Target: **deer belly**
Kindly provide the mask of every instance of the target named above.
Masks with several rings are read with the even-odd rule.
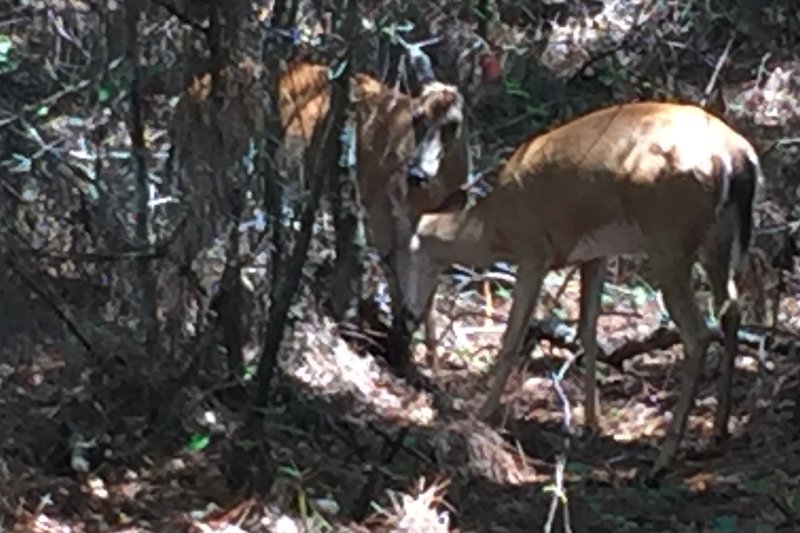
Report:
[[[631,254],[635,254],[643,251],[645,243],[644,237],[637,224],[621,221],[617,221],[586,232],[580,238],[567,254],[567,263],[579,263],[603,257]]]

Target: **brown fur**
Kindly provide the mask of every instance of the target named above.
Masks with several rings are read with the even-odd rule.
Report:
[[[436,207],[453,191],[458,189],[466,180],[468,171],[466,134],[454,144],[454,149],[446,154],[447,162],[443,164],[437,180],[424,190],[405,190],[405,168],[414,151],[415,143],[412,121],[412,110],[429,115],[434,122],[445,108],[454,104],[456,87],[440,84],[443,90],[425,93],[418,101],[383,84],[368,74],[358,73],[356,78],[357,155],[357,172],[360,196],[374,222],[371,229],[375,239],[375,245],[384,253],[388,253],[391,246],[393,221],[385,217],[402,204],[408,207],[412,219]],[[323,65],[301,62],[290,66],[279,80],[279,101],[281,118],[287,141],[299,141],[306,147],[315,129],[322,121],[329,109],[330,93],[327,76],[328,68]]]
[[[696,383],[708,340],[708,331],[689,287],[691,264],[700,256],[710,281],[726,339],[726,352],[715,432],[720,438],[726,433],[730,404],[730,387],[738,324],[735,288],[728,283],[736,266],[732,252],[745,253],[749,242],[753,194],[761,173],[757,156],[750,143],[717,118],[695,106],[661,103],[637,103],[607,108],[591,113],[523,143],[502,167],[492,192],[474,205],[458,210],[423,215],[411,243],[416,269],[405,274],[404,301],[413,316],[425,308],[436,285],[436,274],[455,261],[484,267],[500,259],[519,265],[513,305],[500,354],[496,377],[481,415],[493,416],[537,300],[543,278],[549,269],[580,263],[582,274],[580,337],[587,354],[586,419],[589,426],[597,426],[594,371],[597,348],[595,332],[607,256],[647,253],[661,286],[669,312],[679,328],[686,351],[683,387],[664,447],[651,473],[659,473],[676,453],[695,394]]]
[[[421,116],[430,124],[434,124],[455,105],[461,105],[462,100],[455,86],[434,82],[423,87],[420,97],[414,98],[390,88],[369,75],[361,73],[355,75],[355,108],[357,135],[356,156],[356,172],[360,199],[367,215],[367,225],[371,243],[386,261],[390,271],[390,285],[395,305],[400,301],[394,274],[407,268],[407,243],[414,225],[421,214],[440,205],[450,193],[460,188],[467,180],[469,154],[465,127],[458,128],[458,135],[448,142],[438,174],[425,189],[408,189],[406,182],[407,166],[415,151],[414,115]],[[300,152],[307,148],[315,128],[320,125],[329,109],[330,93],[326,66],[308,63],[297,63],[288,68],[279,81],[281,118],[285,132],[284,148],[287,153]],[[433,324],[429,319],[426,326],[428,348],[431,353],[435,350]],[[331,160],[324,166],[333,172],[337,161]],[[302,165],[294,167],[302,182]]]

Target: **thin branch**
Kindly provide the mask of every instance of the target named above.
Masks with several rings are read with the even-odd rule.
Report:
[[[172,16],[193,29],[205,35],[208,31],[209,27],[195,20],[190,17],[165,0],[148,0],[152,3],[164,9]]]
[[[131,82],[129,101],[130,106],[128,128],[135,168],[135,202],[136,208],[135,233],[138,247],[146,247],[149,243],[150,222],[149,217],[149,181],[147,163],[148,148],[145,142],[145,134],[144,115],[142,103],[143,68],[139,56],[140,51],[138,27],[137,25],[140,12],[136,3],[130,1],[126,7],[126,19],[128,31],[126,55],[131,67],[133,76]],[[147,351],[152,353],[157,344],[158,322],[156,315],[156,286],[148,259],[140,257],[137,261],[137,273],[140,284],[140,314],[145,330]]]
[[[718,59],[711,77],[710,78],[704,92],[704,96],[700,102],[701,107],[705,107],[708,99],[712,92],[722,68],[727,60],[734,40],[737,32],[733,31],[722,53]]]
[[[639,32],[649,17],[645,17],[642,21],[640,18],[644,9],[645,3],[642,3],[639,8],[634,18],[634,23],[622,39],[615,45],[592,56],[580,66],[578,70],[568,78],[565,84],[567,86],[573,83],[579,78],[593,65],[606,58],[611,56],[617,52],[626,49],[630,44],[633,39]]]
[[[7,263],[14,272],[18,274],[25,284],[47,304],[53,311],[65,324],[67,328],[92,357],[96,359],[97,355],[88,339],[81,330],[76,321],[71,317],[69,312],[58,304],[49,292],[37,284],[28,274],[24,269],[9,257]]]

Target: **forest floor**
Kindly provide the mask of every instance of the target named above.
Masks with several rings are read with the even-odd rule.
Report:
[[[442,362],[435,376],[420,357],[418,365],[454,403],[446,413],[438,413],[429,394],[414,390],[371,358],[358,355],[333,335],[325,319],[300,322],[289,342],[295,346],[283,365],[299,391],[288,408],[268,413],[256,444],[242,434],[243,418],[214,399],[220,391],[205,391],[195,398],[119,397],[116,402],[141,402],[141,413],[99,428],[86,427],[81,412],[112,389],[107,383],[142,380],[142,376],[121,365],[77,388],[66,371],[69,355],[52,345],[30,344],[26,354],[4,355],[0,385],[1,457],[0,528],[12,531],[288,531],[383,530],[403,519],[417,521],[410,531],[439,531],[418,525],[423,515],[466,531],[541,531],[551,505],[557,453],[563,444],[564,409],[549,377],[569,356],[569,352],[540,342],[529,365],[512,375],[504,401],[513,406],[506,438],[473,417],[485,393],[486,359],[494,357],[508,306],[506,298],[495,298],[494,320],[481,316],[481,298],[473,292],[454,300],[449,293],[439,298]],[[733,436],[719,451],[708,448],[714,413],[718,351],[712,348],[680,456],[658,486],[648,486],[640,479],[657,452],[678,389],[680,345],[635,356],[618,368],[601,364],[602,429],[596,436],[581,431],[583,365],[574,364],[561,383],[575,416],[563,483],[573,531],[703,532],[788,532],[800,529],[800,450],[797,397],[800,370],[792,358],[743,346],[735,374]],[[624,298],[606,302],[599,330],[604,345],[643,338],[658,327],[656,300],[634,303]],[[576,318],[577,280],[567,283],[558,311],[566,321]],[[270,477],[262,468],[269,462],[276,481],[261,492],[236,476]],[[64,441],[81,433],[103,437],[85,447]],[[783,311],[798,318],[797,299],[785,299]],[[392,500],[383,488],[411,495]],[[553,274],[550,293],[564,279]],[[101,465],[83,472],[82,460]],[[553,531],[562,530],[560,510]],[[461,317],[451,324],[444,314]]]
[[[142,329],[138,323],[95,319],[107,305],[122,316],[136,293],[120,261],[111,268],[124,292],[93,291],[92,276],[50,275],[55,270],[37,254],[29,254],[34,282],[0,268],[0,532],[199,532],[402,531],[525,532],[545,530],[552,503],[567,504],[572,532],[770,533],[800,531],[800,369],[795,348],[800,331],[800,285],[797,264],[780,300],[776,346],[758,346],[767,329],[747,324],[735,372],[730,439],[718,450],[709,447],[716,402],[719,344],[711,348],[680,454],[658,485],[646,485],[641,479],[658,452],[679,388],[682,346],[662,341],[618,364],[600,364],[601,430],[593,436],[582,430],[584,364],[571,364],[559,385],[570,405],[565,407],[552,377],[575,353],[544,340],[512,375],[505,391],[506,419],[496,427],[475,420],[509,312],[508,288],[497,285],[492,317],[485,316],[481,291],[444,289],[437,300],[440,358],[435,372],[417,346],[415,364],[451,404],[446,407],[394,375],[362,345],[358,353],[342,340],[341,331],[304,296],[282,352],[284,373],[271,409],[255,410],[241,393],[243,380],[228,382],[187,370],[212,366],[225,357],[200,342],[158,361],[130,340]],[[762,154],[774,208],[757,212],[756,228],[790,226],[797,232],[797,128],[800,123],[799,26],[795,4],[738,2],[745,28],[731,28],[728,14],[705,13],[717,2],[661,2],[645,11],[651,25],[616,24],[645,2],[594,2],[613,15],[578,23],[557,14],[541,20],[531,9],[579,9],[581,2],[507,2],[498,36],[507,54],[504,92],[481,103],[476,122],[488,160],[540,128],[590,108],[637,99],[705,99],[716,78],[728,117],[742,123]],[[30,34],[17,28],[16,42],[0,32],[0,68],[19,67],[19,84],[0,83],[0,109],[31,124],[0,138],[5,167],[43,189],[56,188],[31,226],[60,225],[71,242],[73,229],[83,224],[83,206],[63,201],[75,188],[61,164],[40,165],[30,172],[22,164],[58,149],[71,168],[85,169],[97,122],[99,161],[129,150],[124,99],[95,84],[107,71],[76,75],[72,63],[90,52],[71,44],[114,35],[69,2],[1,2],[4,28],[29,25]],[[627,279],[608,284],[598,335],[606,352],[651,336],[663,324],[653,289]],[[146,42],[156,63],[182,52],[181,22],[166,11],[154,20]],[[577,279],[556,297],[565,273],[553,273],[545,286],[551,297],[543,310],[573,325],[577,315]],[[172,94],[150,100],[153,155],[168,152]],[[94,353],[88,354],[55,311],[66,310],[90,338]],[[544,26],[556,31],[547,54],[537,55],[534,38]],[[36,281],[47,280],[66,304],[56,307],[45,302]],[[549,83],[538,67],[545,60],[570,83]],[[568,531],[561,506],[549,531]],[[16,66],[7,52],[13,43],[28,60]],[[183,75],[182,67],[159,63],[152,71]],[[556,464],[563,451],[566,464],[561,485]],[[755,280],[774,289],[774,272]],[[152,171],[161,177],[163,161],[159,154]],[[615,22],[610,39],[597,29]],[[17,190],[3,180],[4,200]],[[118,185],[127,197],[127,181],[108,179]],[[766,249],[765,265],[776,256]]]

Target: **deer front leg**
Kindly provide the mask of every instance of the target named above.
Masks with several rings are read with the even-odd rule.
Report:
[[[487,398],[480,411],[479,416],[482,420],[489,420],[495,415],[499,406],[499,401],[511,370],[517,357],[538,299],[544,277],[547,272],[546,263],[542,260],[530,260],[519,263],[516,285],[513,292],[513,301],[507,327],[503,337],[501,350],[494,371],[494,377]]]
[[[584,418],[586,426],[593,430],[597,430],[599,426],[600,411],[598,390],[596,384],[596,362],[598,347],[596,332],[598,320],[601,308],[601,298],[606,272],[606,259],[602,258],[583,263],[580,268],[581,274],[580,313],[578,329],[578,335],[586,357]]]

